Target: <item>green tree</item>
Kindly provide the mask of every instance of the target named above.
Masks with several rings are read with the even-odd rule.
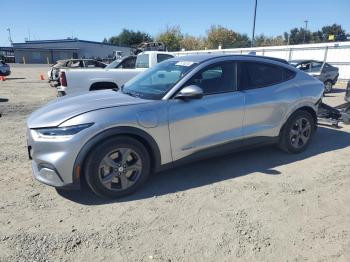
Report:
[[[181,47],[181,42],[183,38],[183,35],[179,26],[167,26],[165,30],[157,35],[156,40],[156,41],[163,42],[165,45],[168,51],[179,51]]]
[[[342,26],[337,24],[332,24],[334,25],[323,26],[321,30],[324,37],[327,42],[328,40],[328,36],[330,35],[334,35],[336,40],[344,40],[345,38],[346,33]]]
[[[256,36],[254,42],[254,46],[273,46],[284,45],[285,43],[285,39],[280,35],[281,36],[271,37],[266,36],[263,34]]]
[[[196,37],[189,35],[185,35],[180,42],[180,45],[181,49],[190,50],[198,50],[205,49],[205,39],[200,37]]]
[[[144,32],[125,29],[123,29],[121,33],[119,35],[110,37],[108,41],[110,43],[115,45],[126,46],[136,46],[142,43],[143,42],[153,41],[152,37],[148,34]]]
[[[223,27],[219,25],[212,25],[208,31],[207,32],[207,45],[209,49],[217,49],[220,44],[222,48],[233,48],[237,39],[237,33],[227,28]]]
[[[234,42],[232,47],[236,48],[240,48],[249,47],[251,46],[251,41],[249,37],[245,34],[243,34],[237,33],[235,42]]]
[[[289,44],[299,44],[308,43],[312,42],[312,35],[311,31],[307,30],[306,30],[303,28],[292,28],[289,33],[285,33],[285,35],[289,35]],[[305,36],[305,40],[304,42],[304,38]]]

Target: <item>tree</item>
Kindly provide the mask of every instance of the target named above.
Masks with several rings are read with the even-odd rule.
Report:
[[[312,42],[316,43],[320,43],[325,41],[325,37],[323,33],[321,32],[323,31],[317,30],[319,31],[312,32]]]
[[[213,24],[207,32],[207,45],[209,49],[217,49],[220,44],[222,48],[229,48],[234,47],[234,44],[237,38],[237,33],[232,30],[226,28],[219,25],[218,26],[214,25]]]
[[[285,44],[285,40],[284,40],[283,36],[269,37],[264,35],[264,34],[260,34],[262,35],[259,35],[255,38],[254,43],[255,46],[274,46],[283,45]]]
[[[345,30],[340,26],[342,25],[334,24],[333,25],[327,26],[322,27],[321,31],[326,41],[328,41],[328,36],[330,35],[334,35],[336,40],[342,40],[346,39],[346,34]]]
[[[143,42],[153,41],[152,37],[148,34],[144,32],[125,29],[123,29],[121,33],[119,35],[110,37],[108,41],[108,42],[115,45],[126,46],[136,46],[142,43]]]
[[[104,38],[102,42],[103,43],[108,43],[108,42],[107,38]]]
[[[181,42],[183,38],[180,27],[178,26],[167,26],[165,30],[165,31],[162,32],[158,34],[157,38],[156,36],[156,41],[163,42],[165,45],[168,51],[179,51],[181,46]]]
[[[235,43],[234,41],[233,47],[235,48],[239,48],[250,47],[251,45],[251,41],[249,37],[245,34],[243,34],[237,33]]]
[[[198,50],[205,49],[205,39],[200,37],[196,37],[188,35],[185,35],[180,42],[180,45],[181,49],[190,50]]]
[[[307,30],[306,30],[303,28],[292,28],[289,33],[285,33],[285,37],[287,35],[289,35],[289,44],[297,44],[310,43],[312,39],[312,35],[311,31]]]

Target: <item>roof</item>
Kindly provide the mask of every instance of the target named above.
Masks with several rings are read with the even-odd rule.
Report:
[[[53,47],[14,47],[14,50],[42,50],[46,51],[55,50],[63,51],[72,50],[80,50],[80,48],[65,48],[59,47],[61,48]]]
[[[112,46],[117,46],[109,43],[105,43],[101,42],[84,40],[76,39],[57,39],[55,40],[36,40],[28,41],[28,40],[24,42],[13,43],[13,45],[33,44],[39,44],[56,43],[79,42],[86,43],[90,43],[103,45]],[[121,45],[120,47],[122,47]]]
[[[291,60],[290,63],[297,63],[297,64],[302,63],[313,62],[311,61],[319,62],[323,62],[321,61],[310,59],[298,59],[296,60]]]
[[[196,55],[180,56],[173,58],[174,60],[183,61],[189,61],[197,63],[199,63],[212,59],[221,57],[225,57],[244,58],[248,58],[246,57],[252,58],[256,58],[260,59],[271,60],[282,63],[287,64],[289,63],[287,61],[283,59],[265,56],[247,55],[237,55],[217,54],[202,54],[200,55]]]

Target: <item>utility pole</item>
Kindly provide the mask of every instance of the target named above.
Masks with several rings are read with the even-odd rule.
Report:
[[[307,25],[308,27],[308,20],[305,20],[304,22],[305,24],[304,37],[303,43],[305,43],[306,39]]]
[[[253,27],[252,33],[251,46],[252,48],[254,45],[255,32],[256,16],[257,4],[257,0],[255,0],[254,11]]]
[[[9,37],[8,37],[11,47],[13,44],[12,37],[11,36],[11,32],[10,28],[5,29],[8,31]]]

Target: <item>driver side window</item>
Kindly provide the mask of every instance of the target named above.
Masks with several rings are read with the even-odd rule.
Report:
[[[186,84],[188,85],[196,85],[200,87],[203,91],[204,95],[208,95],[229,92],[235,91],[235,62],[222,62],[224,63],[219,63],[208,67],[197,74]]]

